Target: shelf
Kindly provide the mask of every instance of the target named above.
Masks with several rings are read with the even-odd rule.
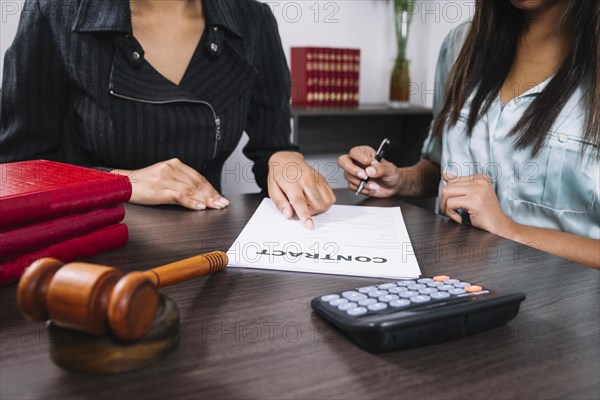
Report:
[[[381,115],[430,115],[432,111],[431,108],[423,107],[410,104],[404,107],[397,108],[393,108],[385,104],[362,104],[357,107],[318,107],[292,106],[292,116],[328,116]]]

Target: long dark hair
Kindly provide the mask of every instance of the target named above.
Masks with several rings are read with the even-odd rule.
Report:
[[[512,67],[520,38],[526,26],[525,15],[507,0],[494,1],[486,0],[477,0],[476,11],[470,32],[450,75],[446,89],[444,106],[433,124],[433,133],[441,136],[446,125],[453,126],[458,122],[461,110],[469,98],[473,96],[467,123],[469,137],[477,122],[489,109],[497,97]],[[537,155],[544,144],[548,134],[564,106],[578,87],[582,87],[586,111],[585,140],[595,145],[596,157],[600,157],[600,2],[596,0],[564,0],[568,2],[561,26],[568,23],[571,32],[569,51],[556,74],[546,87],[529,106],[519,122],[515,125],[510,134],[518,135],[515,144],[517,148],[531,148],[532,156]]]

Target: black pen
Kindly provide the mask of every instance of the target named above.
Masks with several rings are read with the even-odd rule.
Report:
[[[381,143],[375,157],[375,160],[379,162],[383,157],[387,148],[388,147],[390,143],[389,139],[385,138]],[[357,195],[364,189],[367,184],[369,180],[368,176],[366,179],[365,179],[361,182],[355,195]]]

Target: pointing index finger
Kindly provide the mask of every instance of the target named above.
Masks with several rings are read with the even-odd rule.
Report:
[[[301,194],[296,194],[289,197],[290,202],[296,213],[307,229],[311,230],[314,229],[314,222],[312,219],[310,211],[309,211],[307,202],[303,194],[299,193]]]

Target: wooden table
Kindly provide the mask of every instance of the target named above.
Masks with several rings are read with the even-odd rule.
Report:
[[[342,289],[367,285],[378,280],[360,278],[234,269],[163,290],[180,305],[182,340],[177,350],[161,362],[144,370],[120,376],[90,376],[66,372],[53,365],[49,358],[43,324],[25,322],[15,305],[15,285],[1,288],[0,398],[107,398],[116,399],[188,397],[199,398],[361,398],[600,398],[600,273],[454,222],[394,199],[363,201],[364,205],[401,206],[424,276],[445,273],[498,290],[527,292],[527,298],[518,317],[508,325],[464,339],[421,348],[382,354],[370,354],[355,346],[312,312],[309,303],[313,297]],[[95,258],[94,262],[120,266],[126,271],[148,268],[215,249],[227,250],[261,201],[257,194],[232,198],[232,207],[222,211],[192,212],[173,207],[153,208],[128,205],[126,219],[131,235],[127,248]],[[338,192],[339,204],[362,201],[346,192]]]

